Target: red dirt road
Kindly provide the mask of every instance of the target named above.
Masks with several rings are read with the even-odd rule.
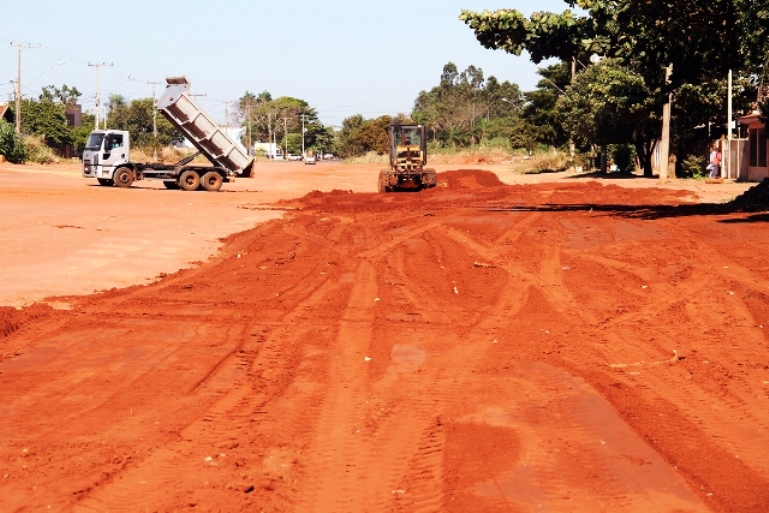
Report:
[[[769,216],[693,205],[696,196],[677,187],[620,186],[584,179],[507,186],[489,171],[441,170],[440,187],[419,193],[385,194],[330,189],[346,188],[373,190],[375,171],[352,178],[344,169],[319,166],[316,170],[286,167],[320,189],[296,200],[291,190],[258,192],[259,176],[229,194],[78,186],[77,216],[48,222],[77,226],[78,241],[50,238],[48,251],[78,251],[84,266],[93,257],[97,276],[81,277],[86,288],[109,271],[139,284],[157,275],[159,268],[142,278],[129,272],[149,249],[180,248],[165,266],[206,261],[146,285],[50,299],[24,308],[24,300],[40,293],[14,284],[17,306],[0,308],[0,511],[295,511],[300,512],[769,511]],[[5,206],[15,197],[18,210],[72,200],[66,195],[18,199],[27,182],[20,182],[0,196]],[[106,243],[87,211],[121,212],[114,242]],[[183,245],[217,247],[213,214],[237,224],[212,259]],[[74,285],[69,276],[57,276],[36,262],[53,296]],[[201,236],[174,239],[193,215],[204,221]],[[24,265],[7,247],[0,254],[13,271]],[[285,215],[255,226],[254,213],[277,214],[278,207]],[[154,209],[179,213],[148,225]],[[8,223],[7,242],[26,232]],[[33,277],[18,275],[9,282],[23,282]]]

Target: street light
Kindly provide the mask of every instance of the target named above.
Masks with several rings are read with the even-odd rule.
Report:
[[[21,134],[21,98],[22,94],[21,90],[20,65],[19,66],[19,76],[15,83],[16,87],[16,110],[15,114],[16,118],[16,130],[17,134]],[[60,61],[53,65],[29,82],[30,84],[55,67],[62,65],[66,63],[66,61]]]
[[[67,63],[66,61],[60,61],[55,64],[49,67],[48,69],[41,73],[36,77],[29,82],[28,85],[31,84],[48,72],[52,69],[59,66],[63,65]]]

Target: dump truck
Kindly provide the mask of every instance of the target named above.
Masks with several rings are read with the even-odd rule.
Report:
[[[119,130],[95,130],[91,132],[83,153],[83,177],[96,179],[100,185],[107,186],[130,187],[134,181],[146,179],[162,180],[167,189],[219,191],[223,183],[234,181],[236,177],[251,177],[254,159],[208,116],[193,100],[189,93],[190,85],[186,77],[168,77],[165,92],[156,103],[156,109],[193,144],[197,152],[175,163],[152,162],[148,163],[133,162],[130,157],[130,132]],[[202,154],[211,164],[194,163],[195,158]]]
[[[389,169],[379,172],[378,192],[387,192],[425,189],[436,186],[436,170],[425,168],[427,161],[427,145],[424,125],[410,124],[391,123],[388,127],[389,143],[390,147],[389,156]]]

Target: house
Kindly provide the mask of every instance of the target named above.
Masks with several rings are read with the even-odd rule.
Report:
[[[8,104],[0,104],[0,119],[4,119],[6,121],[11,124],[15,123],[15,117],[13,112]]]
[[[766,128],[758,111],[755,111],[747,115],[737,119],[738,123],[744,126],[748,133],[748,148],[746,152],[747,164],[747,170],[745,179],[748,181],[760,181],[769,177],[769,167],[767,161],[767,156],[769,148],[767,137]]]

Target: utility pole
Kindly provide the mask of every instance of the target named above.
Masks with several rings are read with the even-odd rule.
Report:
[[[663,117],[662,134],[660,148],[660,181],[664,183],[668,181],[668,176],[670,137],[671,105],[672,96],[669,92],[667,101],[663,107]],[[666,67],[665,76],[665,84],[668,85],[673,67],[671,64]]]
[[[721,175],[726,175],[726,178],[738,178],[732,176],[732,161],[731,156],[733,133],[732,134],[734,120],[733,122],[732,98],[733,96],[733,76],[731,68],[728,73],[728,94],[727,117],[727,151],[723,153],[726,157],[726,166],[723,166],[724,159],[722,157],[722,168],[727,171]]]
[[[104,63],[89,63],[88,66],[96,67],[96,85],[95,102],[96,110],[95,125],[95,129],[100,129],[100,123],[101,119],[100,108],[101,108],[100,103],[99,80],[99,71],[100,67],[105,66],[112,66],[115,64],[109,63],[111,64]]]
[[[304,159],[305,155],[305,114],[301,114],[302,130],[302,156]]]
[[[16,99],[16,110],[15,114],[16,122],[16,131],[17,135],[20,135],[21,121],[21,57],[23,48],[40,48],[40,45],[35,45],[18,43],[16,44],[11,43],[11,46],[16,46],[18,54],[17,61]]]
[[[232,103],[232,100],[228,100],[223,102],[225,107],[224,114],[224,124],[225,128],[229,128],[229,121],[228,119],[229,115],[228,108],[230,103]]]
[[[287,138],[288,133],[287,130],[287,118],[283,117],[284,125],[284,129],[285,147],[284,158],[288,160],[288,156],[287,143],[288,143]]]
[[[253,146],[251,134],[251,114],[252,106],[249,102],[246,106],[245,114],[246,112],[247,132],[248,154],[253,156]]]
[[[569,141],[569,148],[570,158],[573,166],[575,165],[574,162],[576,150],[575,145],[574,139],[573,120],[572,120]],[[573,56],[571,66],[571,79],[570,84],[573,84],[576,74],[576,56]],[[602,168],[601,171],[605,173],[605,169]]]
[[[158,161],[157,152],[157,113],[155,95],[155,85],[160,84],[160,82],[156,81],[147,81],[148,84],[152,85],[153,109],[153,151],[154,149],[153,155],[154,161]]]

